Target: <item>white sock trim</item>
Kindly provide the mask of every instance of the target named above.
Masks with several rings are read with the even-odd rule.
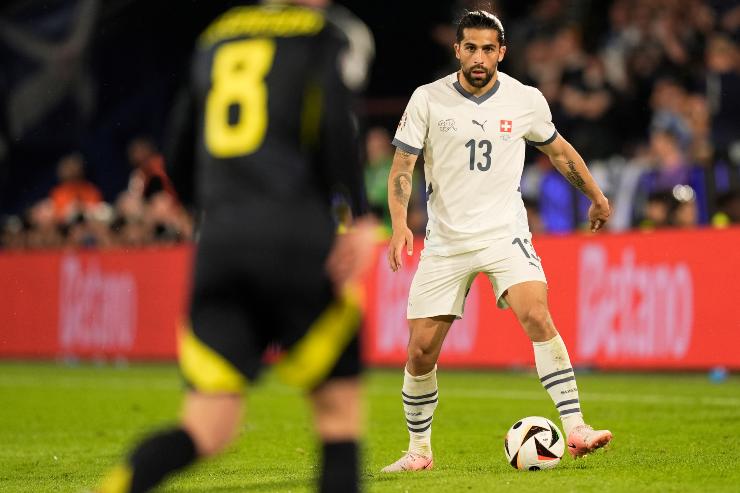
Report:
[[[405,366],[404,371],[405,377],[407,377],[416,381],[423,381],[428,379],[435,375],[437,370],[437,365],[435,364],[434,368],[429,372],[425,374],[417,376],[415,376],[409,373],[408,369]]]
[[[552,344],[558,341],[558,340],[562,341],[562,337],[558,333],[557,335],[550,339],[551,340],[544,341],[540,341],[538,342],[532,341],[533,346],[543,346]]]

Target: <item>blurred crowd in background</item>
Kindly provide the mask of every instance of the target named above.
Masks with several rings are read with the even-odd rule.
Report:
[[[686,228],[701,226],[725,227],[740,220],[740,8],[736,1],[666,0],[615,0],[611,2],[585,2],[558,0],[534,1],[525,15],[508,19],[506,7],[499,11],[507,31],[507,55],[500,69],[541,90],[549,102],[557,129],[581,153],[615,208],[608,228],[616,232],[636,228],[647,230],[669,227]],[[529,148],[521,187],[533,233],[564,233],[585,228],[588,201],[553,168],[545,156]],[[373,128],[367,136],[369,200],[381,215],[387,196],[383,194],[382,175],[387,176],[392,154],[384,128]],[[436,25],[431,35],[440,45],[449,46],[455,41],[454,23]],[[424,232],[423,195],[416,199],[414,230]],[[458,69],[453,57],[437,73],[440,77]],[[474,8],[479,2],[459,1],[454,9]],[[418,176],[417,192],[424,194],[423,177]]]
[[[394,150],[390,143],[395,124],[413,88],[458,69],[451,47],[455,40],[455,20],[463,10],[491,4],[506,28],[508,54],[499,69],[540,89],[550,103],[556,128],[583,156],[615,207],[609,230],[710,227],[726,227],[740,220],[740,4],[731,0],[557,0],[486,2],[462,0],[453,3],[441,2],[427,19],[421,46],[431,46],[417,64],[407,57],[400,41],[391,42],[390,19],[364,18],[375,34],[378,50],[372,78],[360,112],[365,123],[367,196],[369,204],[389,229],[386,182]],[[170,98],[158,97],[157,118],[128,118],[127,141],[104,149],[115,154],[104,169],[101,164],[106,135],[88,131],[79,148],[48,144],[43,158],[53,164],[55,176],[36,180],[37,186],[14,188],[12,178],[30,157],[38,159],[32,140],[23,152],[5,152],[13,142],[13,125],[0,126],[0,160],[8,165],[4,191],[14,191],[12,203],[2,203],[0,247],[7,249],[70,247],[131,247],[152,244],[170,244],[193,239],[193,220],[181,203],[166,173],[167,164],[160,149],[166,146],[165,115]],[[533,233],[566,233],[584,228],[588,202],[534,149],[529,148],[521,188]],[[414,197],[410,203],[409,224],[416,233],[423,233],[426,217],[422,166],[418,165]],[[160,95],[172,92],[183,72],[173,68],[179,59],[184,67],[189,44],[170,60],[172,80],[159,84]],[[23,37],[1,23],[0,42],[23,46]],[[73,6],[71,18],[96,4],[96,0],[59,1]],[[158,96],[143,89],[136,97],[146,116],[146,102]],[[380,81],[398,77],[397,94],[389,94]],[[0,79],[11,96],[16,79]],[[14,101],[4,97],[6,123]],[[88,159],[96,162],[95,173],[89,173]],[[85,80],[69,78],[77,89]],[[402,29],[422,29],[414,23]],[[135,125],[136,121],[150,121],[150,125]],[[75,57],[65,52],[67,63]],[[363,8],[354,10],[363,19]]]
[[[57,166],[57,184],[50,189],[48,195],[31,205],[22,216],[6,215],[0,241],[4,249],[42,249],[66,247],[85,248],[140,247],[147,245],[175,244],[192,239],[193,227],[192,217],[179,201],[177,193],[166,171],[164,159],[149,138],[139,137],[129,143],[128,152],[131,170],[127,188],[119,192],[113,203],[106,202],[99,188],[85,176],[85,159],[79,152],[62,156]]]

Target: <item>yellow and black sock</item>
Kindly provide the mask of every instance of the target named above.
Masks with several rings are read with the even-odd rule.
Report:
[[[143,493],[148,491],[156,485],[168,474],[185,467],[195,461],[197,456],[194,442],[187,432],[180,428],[174,428],[151,436],[139,444],[131,454],[126,464],[119,465],[107,476],[101,486],[100,493]]]

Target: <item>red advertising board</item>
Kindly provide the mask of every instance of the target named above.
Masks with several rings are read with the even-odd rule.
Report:
[[[176,325],[182,320],[188,291],[190,247],[177,248],[103,251],[72,251],[41,253],[7,253],[0,255],[0,350],[0,357],[29,358],[48,358],[52,357],[170,359],[175,356]]]
[[[573,364],[605,368],[658,369],[695,369],[719,366],[740,369],[740,352],[735,349],[740,343],[740,283],[740,256],[734,251],[740,243],[740,228],[724,230],[674,231],[645,233],[582,235],[536,237],[534,241],[548,279],[550,308],[556,325],[567,344]],[[504,367],[533,365],[532,347],[510,310],[497,309],[489,281],[482,274],[476,280],[467,299],[464,318],[454,323],[440,357],[440,364],[447,366],[476,367]],[[384,252],[379,255],[367,283],[368,312],[365,339],[365,358],[369,364],[402,366],[407,356],[406,299],[422,245],[420,240],[416,245],[414,256],[399,272],[393,273],[387,267]]]
[[[549,302],[554,321],[567,344],[573,364],[609,369],[699,369],[721,366],[740,370],[740,291],[740,256],[733,251],[740,243],[740,229],[536,237],[534,242],[549,281]],[[0,358],[94,358],[165,359],[175,358],[176,329],[185,314],[190,274],[191,247],[131,250],[0,253]],[[440,365],[464,367],[508,367],[533,365],[532,347],[510,311],[497,309],[489,281],[479,276],[469,294],[463,319],[453,323],[440,359]],[[385,246],[380,246],[366,283],[367,320],[364,336],[364,357],[369,364],[401,366],[406,358],[407,329],[405,316],[408,291],[423,243],[417,242],[415,254],[398,273],[392,273],[386,265]]]

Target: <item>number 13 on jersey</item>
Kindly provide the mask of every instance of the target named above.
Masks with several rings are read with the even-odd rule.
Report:
[[[246,155],[256,151],[262,143],[266,133],[268,121],[267,102],[268,91],[264,79],[271,69],[275,53],[275,42],[270,39],[254,39],[226,43],[218,48],[214,56],[211,73],[211,88],[207,96],[205,111],[205,141],[207,149],[214,157],[227,158]]]
[[[489,140],[481,140],[477,142],[475,139],[470,139],[464,146],[469,149],[470,154],[469,167],[469,171],[475,171],[476,167],[481,171],[486,171],[490,169],[492,161],[491,154],[493,146]],[[478,161],[476,164],[476,147],[482,151],[481,156],[486,161]]]

